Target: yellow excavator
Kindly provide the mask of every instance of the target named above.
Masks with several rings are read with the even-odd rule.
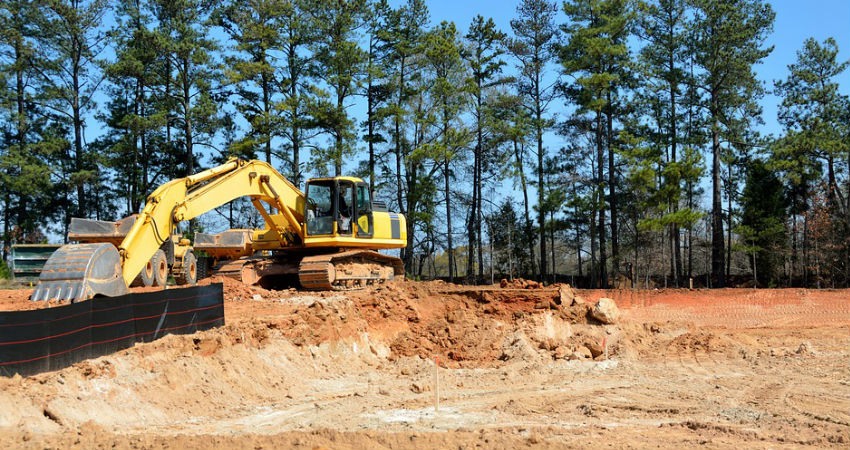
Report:
[[[177,284],[195,284],[200,277],[217,274],[236,278],[248,284],[275,284],[271,280],[296,277],[302,288],[313,290],[343,290],[356,289],[405,276],[400,258],[380,253],[375,250],[404,248],[407,241],[404,215],[388,212],[384,203],[373,201],[368,184],[355,177],[314,178],[307,181],[304,193],[268,164],[263,161],[232,159],[224,164],[184,178],[169,181],[150,194],[141,213],[116,222],[76,219],[71,222],[68,238],[78,243],[61,246],[45,263],[31,300],[57,299],[79,301],[98,296],[116,296],[126,294],[130,285],[164,286],[170,273]],[[194,245],[174,234],[179,224],[241,197],[248,197],[264,219],[266,227],[259,230],[230,230],[217,234],[196,233]]]

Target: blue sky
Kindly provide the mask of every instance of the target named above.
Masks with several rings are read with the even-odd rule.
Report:
[[[828,37],[833,37],[837,40],[840,51],[839,57],[844,60],[850,59],[850,0],[781,0],[770,2],[776,14],[773,33],[768,37],[767,44],[774,46],[774,50],[756,70],[761,80],[766,83],[770,90],[773,86],[773,81],[787,77],[787,66],[796,60],[796,54],[806,38],[813,37],[821,42]],[[484,0],[433,0],[427,2],[432,20],[432,26],[443,20],[453,21],[464,34],[474,15],[480,14],[485,17],[492,17],[499,28],[506,32],[510,33],[510,20],[516,15],[515,10],[520,1]],[[778,134],[781,130],[776,120],[776,105],[780,100],[769,94],[762,101],[765,124],[760,131],[766,134]],[[850,95],[850,70],[840,80],[842,92]],[[566,20],[561,12],[557,20],[560,24]],[[395,5],[405,2],[397,0],[391,3]]]

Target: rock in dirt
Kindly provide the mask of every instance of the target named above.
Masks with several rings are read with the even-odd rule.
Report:
[[[588,349],[590,353],[592,358],[596,358],[604,353],[605,345],[604,341],[592,341],[590,340],[585,342],[584,348]]]
[[[816,353],[809,342],[802,342],[796,350],[795,353],[801,356],[812,356],[816,354]]]
[[[590,359],[593,357],[591,352],[588,348],[583,346],[580,346],[566,358],[569,360],[575,360]]]
[[[553,355],[554,359],[567,359],[569,352],[566,346],[558,346],[555,350]]]
[[[515,360],[530,361],[536,359],[540,356],[529,341],[528,337],[521,330],[506,336],[502,344],[502,353],[499,359],[503,361]]]
[[[616,304],[613,299],[603,297],[598,300],[591,311],[591,315],[596,319],[605,324],[615,324],[619,318],[620,313]]]
[[[431,386],[425,383],[419,382],[415,382],[410,386],[411,391],[417,394],[419,394],[427,392],[431,390]]]
[[[577,304],[584,304],[585,302],[583,298],[579,296],[573,288],[568,284],[564,284],[559,286],[558,291],[559,291],[559,295],[556,301],[557,304],[567,306],[571,306]]]

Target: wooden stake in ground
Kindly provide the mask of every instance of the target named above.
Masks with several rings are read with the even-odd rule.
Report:
[[[435,396],[435,414],[439,409],[439,371],[438,373],[439,367],[439,357],[435,357],[434,360],[435,363],[434,368],[434,382],[435,390],[434,388]]]

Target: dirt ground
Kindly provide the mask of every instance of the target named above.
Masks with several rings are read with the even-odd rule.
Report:
[[[30,377],[0,378],[0,448],[333,448],[554,448],[573,447],[640,448],[743,447],[752,448],[850,448],[850,290],[732,290],[574,291],[566,286],[535,288],[519,281],[505,286],[467,287],[435,282],[397,282],[378,288],[344,294],[262,290],[219,278],[225,285],[226,326],[188,336],[171,336],[57,371]],[[589,313],[601,296],[616,300],[621,314],[616,324],[603,324]],[[0,309],[30,309],[27,290],[0,291]]]

